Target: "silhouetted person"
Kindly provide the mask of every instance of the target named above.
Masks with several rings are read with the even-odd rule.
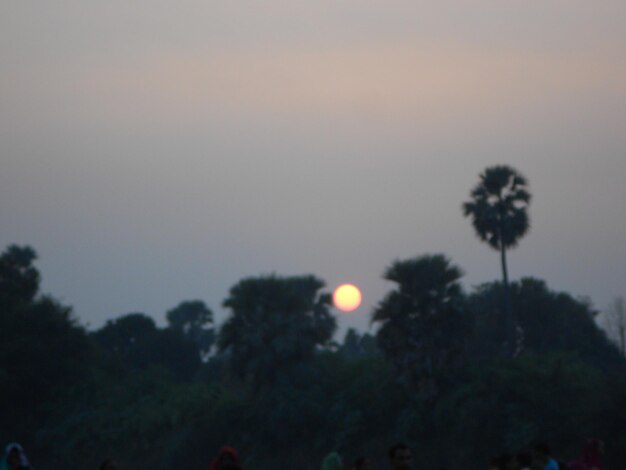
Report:
[[[3,456],[2,461],[0,461],[0,470],[32,470],[28,459],[21,445],[16,443],[11,443],[6,446]]]
[[[410,470],[412,465],[412,452],[410,448],[406,445],[402,443],[398,443],[389,448],[388,455],[391,469],[396,470]]]
[[[242,470],[242,469],[241,465],[234,463],[225,463],[223,464],[222,465],[221,470]]]
[[[101,464],[99,468],[99,470],[119,470],[119,467],[117,463],[113,460],[109,458],[106,458]]]
[[[322,462],[321,470],[341,470],[343,467],[341,456],[336,452],[332,452],[325,457]]]
[[[364,457],[359,457],[354,461],[352,469],[355,470],[372,470],[372,466],[370,461],[368,458]]]
[[[209,470],[227,470],[230,466],[231,470],[234,466],[240,466],[240,463],[238,455],[235,449],[231,447],[223,447],[218,453],[218,455],[209,466]]]
[[[545,443],[539,443],[534,447],[535,453],[535,458],[538,463],[543,466],[543,470],[559,470],[559,467],[557,461],[551,457],[551,450],[549,446]]]
[[[512,467],[512,463],[515,462],[512,456],[508,454],[503,454],[499,456],[492,459],[490,465],[490,470],[508,470]]]
[[[530,452],[524,451],[526,452],[520,452],[516,457],[520,470],[531,470],[532,462],[532,455]]]
[[[604,443],[597,439],[590,439],[586,443],[580,458],[570,464],[569,468],[573,470],[601,470],[600,461],[600,457],[604,450]]]

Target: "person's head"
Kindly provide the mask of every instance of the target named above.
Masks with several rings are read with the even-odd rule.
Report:
[[[226,465],[229,465],[235,464],[237,463],[234,456],[232,454],[226,453],[221,456],[219,461],[223,469]]]
[[[391,467],[395,470],[408,470],[411,468],[412,460],[412,453],[410,448],[406,445],[402,443],[398,443],[389,448],[388,455]]]
[[[219,470],[242,470],[242,468],[239,464],[235,463],[226,462],[221,465],[221,469]]]
[[[107,458],[102,462],[100,466],[100,470],[119,470],[119,467],[117,463],[113,460],[109,458]]]
[[[8,464],[9,468],[17,468],[20,464],[20,453],[18,449],[14,447],[9,452],[6,459]]]
[[[365,457],[359,457],[354,461],[353,468],[355,470],[371,470],[371,463],[369,459]]]
[[[536,444],[534,448],[535,454],[538,458],[543,460],[546,461],[550,458],[551,450],[549,446],[544,442],[541,442]]]
[[[28,467],[28,461],[21,445],[15,443],[11,443],[5,448],[4,457],[7,464],[10,469],[16,469],[20,467]]]
[[[530,468],[532,464],[532,455],[529,451],[525,451],[518,454],[517,453],[516,459],[519,465],[522,469]]]
[[[323,459],[321,469],[324,470],[341,470],[343,466],[341,456],[336,452],[332,452]]]
[[[511,456],[505,464],[504,468],[506,469],[504,470],[519,470],[522,468],[519,463],[519,462],[516,457]]]
[[[222,470],[228,468],[228,466],[236,465],[240,465],[239,457],[235,449],[231,447],[223,447],[219,452],[217,456],[212,463],[210,467],[211,470]]]
[[[601,440],[597,439],[589,439],[586,444],[583,450],[582,459],[581,457],[582,462],[591,467],[600,465],[600,458],[604,451],[604,444]]]
[[[507,470],[512,459],[512,457],[508,454],[504,454],[494,458],[491,460],[490,469],[495,470]]]

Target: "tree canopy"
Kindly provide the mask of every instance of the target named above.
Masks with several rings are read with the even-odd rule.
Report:
[[[394,262],[384,273],[384,278],[395,283],[397,288],[388,293],[373,313],[372,322],[382,324],[377,334],[379,347],[391,361],[404,379],[415,384],[425,393],[430,395],[436,392],[433,382],[436,373],[458,366],[463,348],[466,321],[462,313],[463,294],[459,280],[462,275],[461,270],[452,264],[448,258],[441,254],[422,256],[407,260]]]
[[[522,175],[510,166],[501,165],[486,168],[479,176],[480,180],[470,193],[471,200],[462,204],[464,215],[471,218],[472,224],[479,238],[487,243],[493,248],[499,250],[514,247],[530,228],[530,224],[527,209],[532,197],[527,188],[528,183]]]
[[[272,275],[244,279],[231,288],[229,296],[224,302],[224,306],[231,310],[231,315],[223,325],[218,340],[219,351],[228,351],[234,370],[242,376],[250,375],[256,383],[273,383],[281,372],[286,372],[292,367],[311,358],[318,347],[326,345],[330,340],[336,327],[336,321],[329,311],[330,296],[319,291],[325,286],[322,280],[310,275],[304,276],[282,277]]]
[[[212,328],[213,320],[213,312],[206,305],[203,301],[199,300],[181,302],[178,306],[170,310],[165,314],[170,328],[177,330],[194,343],[198,349],[202,357],[206,357],[209,353],[215,337],[214,329]]]

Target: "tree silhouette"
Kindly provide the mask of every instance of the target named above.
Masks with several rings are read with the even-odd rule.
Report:
[[[214,340],[214,331],[212,327],[213,321],[213,312],[206,305],[203,301],[199,300],[183,301],[176,307],[167,312],[166,316],[169,327],[180,332],[195,344],[201,357],[207,358]]]
[[[530,277],[525,277],[510,283],[511,304],[516,319],[524,334],[524,354],[541,354],[567,351],[574,353],[581,359],[599,368],[613,367],[624,363],[624,358],[620,356],[617,347],[611,343],[596,322],[597,312],[589,302],[566,293],[551,290],[545,281]],[[468,297],[468,308],[473,318],[473,337],[470,349],[477,359],[486,359],[497,353],[497,339],[501,338],[505,326],[501,312],[503,286],[502,282],[491,282],[476,287]]]
[[[424,396],[431,397],[437,393],[435,379],[435,375],[445,369],[456,366],[460,360],[465,328],[462,313],[463,294],[459,281],[463,272],[443,255],[426,255],[403,261],[396,261],[385,271],[384,278],[397,284],[396,289],[389,292],[373,313],[372,321],[383,324],[377,334],[378,343],[385,355],[395,367],[398,374],[405,382],[415,385]]]
[[[317,346],[325,345],[331,338],[336,326],[336,322],[329,312],[330,295],[317,293],[325,284],[313,276],[280,277],[272,275],[244,279],[230,289],[229,297],[224,301],[224,306],[232,310],[232,315],[224,324],[219,334],[218,343],[219,350],[229,352],[234,371],[241,376],[250,376],[257,385],[273,384],[281,373],[288,372],[290,368],[312,357]]]
[[[10,245],[0,256],[0,402],[3,410],[0,414],[0,441],[18,439],[28,445],[34,441],[33,429],[41,429],[55,414],[55,407],[64,401],[70,402],[80,396],[81,388],[89,376],[89,368],[93,359],[92,351],[86,333],[73,316],[70,307],[63,305],[51,297],[39,293],[40,274],[34,263],[36,256],[35,250],[27,246]]]
[[[8,308],[18,303],[28,303],[33,300],[38,291],[40,282],[40,274],[33,264],[37,256],[35,252],[31,247],[27,246],[10,245],[0,256],[0,306],[3,308]]]
[[[92,334],[93,338],[100,347],[116,360],[121,362],[123,366],[132,370],[140,370],[150,366],[159,366],[167,370],[179,379],[186,380],[191,378],[200,364],[200,358],[196,344],[181,331],[174,328],[158,329],[153,319],[142,313],[129,313],[116,319],[107,321],[103,327]]]
[[[156,325],[153,319],[145,314],[136,312],[137,313],[129,313],[112,320],[108,320],[105,325],[94,333],[93,336],[97,343],[106,350],[125,361],[131,362],[136,361],[140,358],[146,338],[157,331]]]
[[[504,289],[504,305],[506,329],[506,339],[505,348],[508,354],[515,355],[515,323],[510,303],[510,294],[506,256],[506,250],[515,247],[519,241],[528,231],[530,226],[527,210],[531,197],[527,189],[527,180],[514,169],[504,164],[486,168],[480,176],[480,181],[470,193],[471,200],[462,205],[464,216],[471,218],[472,224],[479,238],[490,246],[500,252]]]
[[[376,338],[371,334],[366,332],[361,334],[354,328],[349,328],[346,332],[344,339],[338,350],[343,357],[349,360],[355,360],[378,355],[380,351],[378,349],[376,342]]]

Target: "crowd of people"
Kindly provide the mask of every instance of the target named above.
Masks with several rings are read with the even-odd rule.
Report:
[[[579,458],[571,462],[559,461],[552,456],[549,446],[544,443],[539,443],[531,450],[524,451],[514,455],[506,454],[493,458],[489,470],[601,470],[600,457],[603,452],[603,442],[596,439],[590,439],[586,444]],[[337,452],[332,452],[325,457],[322,463],[321,470],[373,470],[371,460],[365,457],[359,457],[351,463],[345,462]],[[393,470],[410,470],[421,466],[413,466],[413,454],[410,447],[399,442],[388,450],[388,469]],[[451,470],[447,467],[440,467],[439,470]]]
[[[570,462],[558,461],[551,454],[549,446],[543,443],[539,443],[531,450],[521,452],[516,455],[503,455],[493,459],[489,468],[491,470],[601,470],[600,457],[603,452],[603,443],[596,439],[590,439],[586,444],[580,457],[574,461]],[[323,458],[321,465],[321,470],[373,470],[374,467],[370,458],[361,455],[352,461],[343,458],[339,452],[331,452]],[[421,466],[414,467],[412,448],[402,443],[397,443],[388,450],[388,469],[393,470],[410,470]],[[210,465],[208,470],[242,470],[243,466],[236,450],[231,447],[223,447]],[[439,470],[451,470],[446,467],[440,467]]]
[[[544,443],[539,443],[531,450],[524,451],[515,455],[505,454],[491,460],[490,470],[601,470],[600,459],[603,449],[603,442],[597,439],[590,439],[586,444],[579,458],[572,462],[559,461],[552,456],[549,446]],[[339,452],[330,452],[322,461],[321,470],[370,470],[374,468],[370,459],[364,456],[357,457],[353,462],[346,461]],[[17,443],[11,443],[6,446],[0,464],[0,470],[33,470],[21,445]],[[389,470],[412,470],[413,466],[413,453],[410,447],[402,443],[398,443],[389,448],[388,455]],[[244,470],[237,450],[231,447],[222,447],[209,466],[207,470]],[[105,459],[101,464],[99,470],[120,470],[120,466],[113,459]],[[438,470],[451,470],[446,467],[442,467]]]
[[[491,470],[601,470],[600,461],[600,457],[603,452],[603,442],[597,439],[590,439],[586,443],[580,456],[576,460],[568,462],[563,460],[559,460],[552,455],[550,447],[544,443],[539,443],[531,450],[523,451],[515,455],[505,454],[493,459],[491,463]]]

